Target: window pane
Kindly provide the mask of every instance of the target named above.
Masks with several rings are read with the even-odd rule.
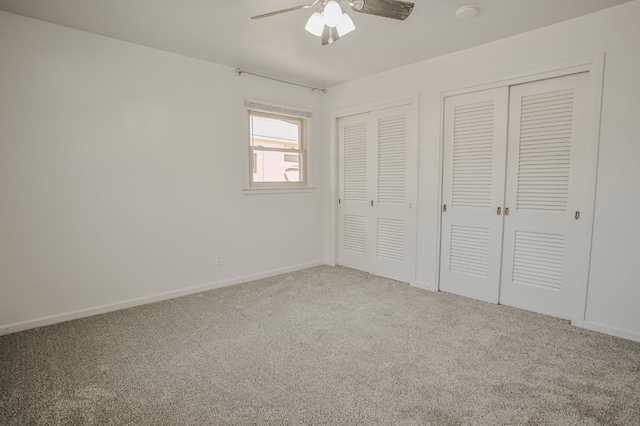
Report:
[[[253,182],[303,182],[300,164],[301,155],[298,153],[289,153],[274,151],[263,151],[256,149],[253,156],[255,162],[254,165]]]
[[[300,149],[300,140],[302,120],[297,118],[280,116],[261,113],[252,112],[250,121],[251,125],[251,145],[272,148],[295,149]]]

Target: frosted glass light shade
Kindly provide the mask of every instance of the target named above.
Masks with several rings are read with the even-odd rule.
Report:
[[[348,14],[344,13],[341,18],[341,19],[336,28],[339,36],[341,37],[349,33],[354,30],[355,30],[355,26],[352,20]]]
[[[324,21],[322,15],[318,12],[314,12],[310,17],[305,27],[305,30],[314,35],[320,37],[322,34],[324,27]]]
[[[342,19],[342,10],[339,4],[335,0],[331,0],[325,5],[323,13],[324,19],[324,24],[330,27],[336,27]]]

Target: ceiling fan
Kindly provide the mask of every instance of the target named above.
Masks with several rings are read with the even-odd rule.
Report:
[[[355,29],[355,25],[349,15],[343,11],[340,5],[341,2],[347,3],[355,12],[399,20],[405,20],[413,10],[414,3],[397,0],[316,0],[312,3],[292,7],[254,16],[250,19],[261,19],[284,13],[305,9],[316,9],[307,22],[305,29],[309,32],[321,38],[323,47],[332,43]]]

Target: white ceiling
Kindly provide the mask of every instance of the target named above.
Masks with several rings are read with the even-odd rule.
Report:
[[[628,0],[415,0],[414,11],[405,22],[350,12],[357,29],[330,46],[321,46],[320,39],[303,30],[311,11],[302,10],[261,20],[249,20],[250,16],[310,2],[306,0],[5,0],[0,0],[0,9],[9,12],[159,49],[322,87],[328,87],[361,77],[503,38],[630,1]],[[479,16],[470,20],[457,20],[455,11],[465,4],[476,4],[480,9]]]

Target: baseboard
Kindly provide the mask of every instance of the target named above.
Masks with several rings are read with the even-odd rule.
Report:
[[[413,287],[422,289],[435,292],[437,290],[434,285],[430,284],[431,283],[421,282],[416,281],[409,284]]]
[[[630,331],[613,327],[605,326],[598,324],[586,321],[584,321],[583,326],[586,329],[603,333],[626,339],[635,341],[640,342],[640,333]]]
[[[0,325],[0,336],[30,329],[109,312],[161,301],[192,294],[247,282],[322,265],[325,265],[325,260],[311,262],[287,267],[216,282],[137,298],[59,314],[39,318],[6,325]]]

